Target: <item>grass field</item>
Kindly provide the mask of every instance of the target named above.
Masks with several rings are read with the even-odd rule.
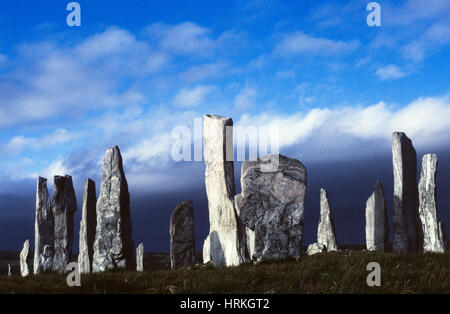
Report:
[[[65,275],[50,274],[21,278],[17,275],[12,277],[0,276],[0,293],[92,293],[96,294],[111,293],[200,293],[320,293],[450,293],[450,252],[443,254],[406,254],[396,255],[389,253],[377,253],[347,250],[342,252],[306,256],[299,260],[289,260],[242,265],[238,267],[215,269],[207,265],[199,265],[192,268],[177,271],[163,270],[146,271],[142,273],[123,271],[117,271],[98,274],[82,275],[82,287],[67,287]],[[366,276],[370,273],[366,269],[368,262],[378,262],[381,267],[381,287],[367,287]]]

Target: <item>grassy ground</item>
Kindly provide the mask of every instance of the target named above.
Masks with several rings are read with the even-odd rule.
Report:
[[[172,271],[168,270],[148,271],[142,273],[121,271],[100,274],[82,275],[82,287],[67,287],[65,276],[56,274],[22,277],[14,276],[10,278],[0,276],[0,293],[450,293],[450,252],[443,254],[422,254],[396,255],[388,253],[373,253],[358,251],[345,251],[334,253],[305,256],[300,261],[292,260],[260,263],[256,265],[242,265],[238,267],[215,269],[209,266],[196,266],[189,270]],[[378,262],[381,267],[381,287],[367,287],[366,278],[369,272],[365,268],[369,262]]]

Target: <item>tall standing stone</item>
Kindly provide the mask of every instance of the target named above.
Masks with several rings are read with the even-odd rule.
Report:
[[[282,155],[272,155],[261,159],[244,161],[241,171],[241,181],[242,193],[235,197],[236,210],[245,226],[254,232],[252,253],[250,258],[258,260],[279,259],[292,257],[297,258],[301,257],[304,217],[304,205],[306,194],[306,169],[302,163],[296,159],[286,157]],[[270,171],[265,171],[266,165],[274,159],[278,160],[278,167]],[[250,243],[248,247],[252,247]]]
[[[136,250],[136,270],[139,272],[143,272],[144,270],[143,264],[144,250],[144,244],[142,243],[140,243]]]
[[[79,242],[79,251],[78,260],[80,273],[90,273],[92,270],[92,264],[94,249],[95,234],[97,222],[96,213],[96,193],[95,182],[90,179],[86,179],[84,187],[82,211],[82,217],[80,225]]]
[[[124,173],[121,154],[117,146],[107,150],[103,161],[102,172],[102,180],[100,190],[100,194],[96,204],[97,220],[96,234],[94,245],[93,272],[101,272],[109,269],[120,268],[134,268],[133,258],[134,254],[134,244],[132,238],[132,229],[130,209],[130,199],[127,181]]]
[[[320,189],[320,217],[319,221],[317,239],[317,243],[324,245],[326,248],[327,252],[338,251],[338,247],[335,230],[333,217],[331,211],[329,203],[327,191],[324,189]]]
[[[423,244],[423,248],[424,252],[446,252],[446,243],[444,227],[441,221],[439,221],[437,214],[436,180],[436,176],[438,164],[438,157],[434,154],[423,155],[421,173],[418,187],[419,197],[419,211],[424,239]]]
[[[28,276],[29,274],[29,269],[27,261],[29,250],[30,244],[28,238],[24,243],[22,251],[20,253],[20,266],[21,276],[24,277]]]
[[[76,198],[71,176],[65,175],[67,176],[55,176],[52,203],[52,210],[54,218],[54,252],[52,270],[58,272],[62,273],[66,272],[67,264],[71,262],[72,256],[74,217],[77,207]]]
[[[245,261],[245,238],[240,231],[241,227],[236,212],[234,204],[235,189],[233,155],[233,122],[231,118],[226,118],[215,115],[205,115],[203,123],[204,157],[206,166],[205,177],[206,192],[208,200],[210,231],[203,245],[203,260],[205,263],[211,261],[216,266],[229,266],[238,265]]]
[[[419,240],[420,236],[418,228],[419,217],[418,212],[417,167],[417,161],[416,152],[410,139],[403,132],[394,132],[392,139],[393,167],[394,177],[394,195],[393,218],[393,251],[396,253],[414,252],[419,248],[420,244]]]
[[[36,203],[35,232],[35,247],[33,271],[35,275],[44,272],[51,271],[53,258],[54,234],[54,221],[47,185],[47,179],[40,177],[37,180]]]
[[[366,210],[365,214],[366,220],[366,247],[368,251],[375,251],[384,252],[387,247],[389,235],[389,225],[387,217],[387,208],[383,188],[380,182],[376,181],[374,192],[366,202]]]
[[[169,229],[171,238],[170,243],[170,251],[171,269],[183,268],[195,263],[195,246],[194,223],[194,214],[192,201],[188,201],[180,204],[176,207],[171,216]]]

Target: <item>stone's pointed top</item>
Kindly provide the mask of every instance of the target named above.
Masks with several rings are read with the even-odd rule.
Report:
[[[203,117],[207,118],[212,119],[223,120],[227,120],[232,118],[223,117],[218,115],[212,114],[205,114],[206,115]]]
[[[392,136],[392,142],[393,146],[398,145],[401,143],[404,145],[408,145],[406,146],[411,149],[415,152],[415,150],[413,146],[412,141],[404,132],[394,132]]]
[[[46,182],[47,180],[48,179],[40,176],[39,176],[37,180],[39,182]]]
[[[120,150],[118,146],[117,146],[107,149],[103,162],[104,170],[108,170],[113,171],[118,168],[122,169],[123,165],[121,164],[123,163],[121,154]]]
[[[85,181],[85,183],[91,184],[94,183],[95,185],[95,181],[89,178],[86,178]]]

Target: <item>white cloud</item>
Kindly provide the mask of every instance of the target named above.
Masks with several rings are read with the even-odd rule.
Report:
[[[448,13],[450,10],[450,2],[445,0],[429,0],[425,1],[419,0],[406,0],[402,6],[394,7],[387,5],[383,13],[383,24],[390,26],[409,26],[422,21],[433,20],[448,17]]]
[[[225,62],[219,62],[205,64],[197,65],[191,67],[187,70],[181,73],[181,77],[184,81],[193,82],[223,75],[228,66]]]
[[[208,94],[210,94],[215,87],[211,86],[200,85],[193,88],[184,88],[179,91],[175,96],[173,102],[174,105],[180,107],[193,107],[201,105],[204,101]]]
[[[281,148],[295,147],[301,154],[309,159],[319,159],[330,160],[337,158],[338,154],[344,154],[348,157],[357,158],[364,150],[364,142],[374,154],[381,147],[389,149],[389,142],[394,131],[403,131],[413,140],[414,145],[429,147],[439,145],[447,145],[450,138],[450,96],[436,97],[420,98],[401,108],[395,109],[382,102],[366,107],[351,107],[332,109],[313,109],[306,113],[294,113],[288,116],[271,113],[263,113],[253,116],[243,115],[235,125],[262,127],[278,127]],[[369,144],[380,140],[386,144],[379,147]]]
[[[26,149],[40,150],[46,148],[61,144],[65,144],[80,138],[79,137],[83,134],[80,132],[70,132],[65,129],[57,129],[51,133],[44,135],[40,137],[26,137],[22,135],[15,136],[8,142],[4,148],[4,152],[11,154],[17,154],[21,152]]]
[[[306,34],[300,31],[299,31],[287,36],[277,44],[274,51],[278,55],[285,57],[291,57],[303,54],[326,56],[331,56],[350,53],[356,50],[360,46],[359,41],[355,40],[351,41],[342,41],[334,40],[318,37],[314,37]]]
[[[244,111],[249,109],[254,106],[255,101],[257,96],[257,92],[255,88],[247,86],[245,86],[236,96],[234,100],[234,106],[235,110],[240,111]]]
[[[66,163],[65,163],[63,159],[58,159],[53,162],[45,169],[38,174],[40,176],[46,178],[52,178],[57,175],[70,175],[73,171],[72,169],[68,168]],[[38,176],[36,175],[32,175],[32,177],[36,178]]]
[[[191,22],[185,22],[177,25],[171,26],[161,23],[156,23],[149,27],[148,31],[151,36],[159,41],[159,46],[163,49],[178,54],[198,54],[202,55],[209,54],[216,44],[210,37],[210,30]]]
[[[376,75],[382,80],[393,80],[401,78],[406,76],[407,74],[404,72],[398,67],[394,65],[386,65],[388,66],[381,67],[376,70]]]

